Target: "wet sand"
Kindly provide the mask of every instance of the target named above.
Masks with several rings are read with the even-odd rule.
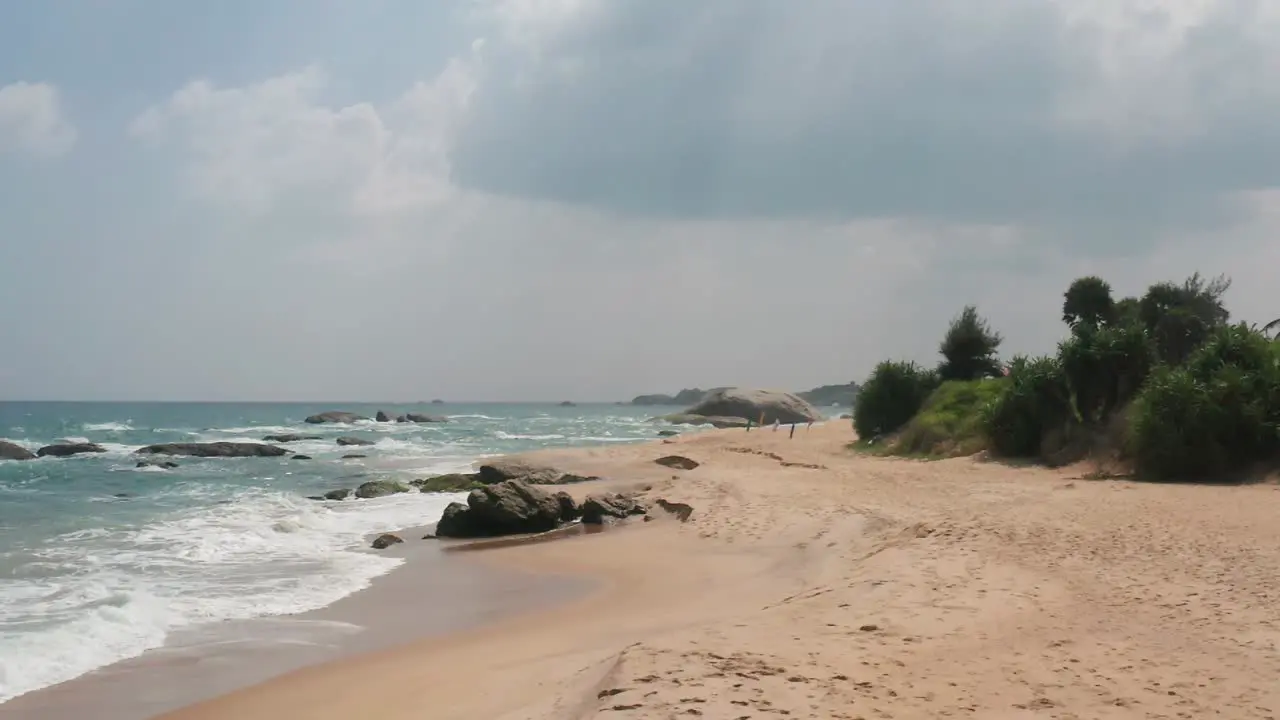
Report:
[[[323,609],[293,616],[226,622],[175,633],[166,646],[56,686],[33,692],[0,705],[0,718],[18,720],[141,720],[258,683],[299,668],[395,646],[409,639],[425,638],[476,627],[504,617],[541,610],[583,595],[592,585],[586,578],[526,573],[475,562],[464,555],[446,551],[448,544],[420,539],[429,528],[412,528],[399,533],[406,541],[379,554],[405,558],[405,564],[374,580],[370,587]]]

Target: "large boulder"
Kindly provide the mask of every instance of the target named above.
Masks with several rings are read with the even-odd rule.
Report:
[[[382,497],[402,493],[410,492],[412,488],[405,484],[391,480],[376,480],[363,483],[354,492],[355,498],[368,499]]]
[[[327,411],[310,416],[305,419],[305,423],[314,424],[337,423],[352,423],[364,420],[368,420],[368,418],[354,413],[342,411]]]
[[[500,459],[486,462],[478,468],[478,479],[485,484],[495,484],[510,480],[519,480],[533,484],[557,484],[565,474],[556,468],[532,464],[515,460],[506,460]]]
[[[60,443],[42,447],[36,451],[36,456],[41,457],[49,456],[56,457],[66,457],[80,454],[91,453],[102,453],[106,452],[105,448],[95,443]]]
[[[336,443],[340,446],[370,446],[375,444],[373,441],[349,436],[345,436],[337,438]]]
[[[444,417],[412,412],[397,416],[396,421],[402,423],[441,423],[448,422],[448,419]]]
[[[396,419],[394,415],[388,414],[386,411],[378,410],[375,416],[375,421],[384,423],[387,422],[392,422]]]
[[[437,526],[436,535],[443,537],[487,537],[549,531],[560,525],[563,511],[561,500],[549,493],[518,480],[510,480],[474,490],[468,495],[466,508],[456,503],[448,507]]]
[[[332,501],[338,501],[345,500],[350,496],[352,491],[349,489],[344,488],[328,491],[323,496],[324,499]]]
[[[634,515],[644,515],[647,511],[644,505],[627,496],[615,493],[598,495],[590,495],[583,502],[580,509],[582,523],[587,524],[603,524],[607,518],[621,519]]]
[[[388,548],[395,544],[400,544],[404,542],[402,538],[397,535],[390,533],[384,533],[375,538],[371,544],[371,548],[379,550]]]
[[[687,410],[688,414],[710,417],[736,417],[765,424],[780,423],[807,423],[821,420],[823,416],[810,404],[796,395],[784,392],[754,389],[728,388],[711,392],[698,403]]]
[[[263,437],[263,441],[269,443],[289,443],[303,441],[323,440],[324,436],[314,435],[290,434],[277,434]]]
[[[24,447],[8,441],[0,441],[0,459],[9,460],[29,460],[34,459],[38,456]]]
[[[213,442],[209,443],[169,443],[146,446],[134,451],[138,454],[194,456],[197,457],[276,457],[287,455],[289,451],[274,445],[249,442]]]

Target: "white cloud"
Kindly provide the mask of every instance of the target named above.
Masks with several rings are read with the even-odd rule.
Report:
[[[46,83],[15,82],[0,88],[0,154],[7,152],[24,152],[42,156],[58,156],[69,152],[76,142],[77,132],[74,126],[63,117],[58,89],[53,85]]]

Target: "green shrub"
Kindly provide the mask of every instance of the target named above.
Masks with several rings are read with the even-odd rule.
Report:
[[[956,457],[972,455],[986,448],[987,442],[983,422],[988,407],[1000,398],[1009,380],[1005,378],[983,380],[942,382],[929,396],[919,411],[887,446],[886,453],[902,455],[921,455],[931,457]]]
[[[875,436],[894,432],[908,422],[918,411],[931,391],[938,385],[936,375],[912,362],[884,361],[877,365],[858,394],[853,414],[854,428],[860,438],[869,439]]]
[[[1054,357],[1042,357],[1031,359],[1018,357],[1011,363],[1008,378],[1002,392],[987,408],[982,423],[992,450],[997,454],[1008,457],[1035,457],[1039,455],[1042,442],[1048,432],[1059,430],[1072,419],[1069,388],[1061,363]]]
[[[1154,479],[1224,479],[1259,462],[1274,459],[1280,447],[1280,350],[1262,334],[1241,325],[1218,329],[1187,361],[1185,366],[1177,368],[1163,367],[1150,377],[1135,402],[1130,428],[1131,448],[1137,474]]]
[[[1093,326],[1081,323],[1076,327],[1071,337],[1059,345],[1058,358],[1071,392],[1075,415],[1086,424],[1103,423],[1118,409],[1128,403],[1137,393],[1156,363],[1156,349],[1142,327],[1135,325]]]
[[[938,368],[938,376],[943,380],[973,380],[1000,375],[1000,368],[997,352],[1002,340],[1001,335],[990,328],[988,322],[978,314],[975,306],[967,306],[952,321],[939,347],[943,359]]]

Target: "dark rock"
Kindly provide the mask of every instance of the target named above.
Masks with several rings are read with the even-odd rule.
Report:
[[[119,499],[129,499],[133,497],[131,494],[122,492],[120,493],[115,493],[112,497]]]
[[[312,460],[312,457],[304,454],[297,454],[292,456],[291,460]]]
[[[384,411],[378,410],[375,416],[375,420],[378,422],[392,422],[395,420],[395,416],[389,414]]]
[[[324,501],[326,498],[323,496],[306,496],[306,499],[316,501]]]
[[[678,425],[692,425],[697,426],[708,425],[721,429],[748,427],[749,422],[746,418],[715,416],[708,416],[686,413],[665,416],[657,419]]]
[[[576,520],[581,516],[581,512],[574,498],[564,491],[557,491],[553,496],[560,505],[560,520],[563,522],[570,522]]]
[[[409,484],[417,488],[422,492],[450,492],[467,491],[475,489],[481,485],[478,473],[455,473],[435,476],[429,478],[412,480]]]
[[[418,413],[407,413],[397,417],[396,421],[402,423],[443,423],[448,422],[448,418]]]
[[[696,469],[700,465],[698,462],[684,456],[672,455],[659,458],[654,461],[657,464],[675,469],[688,470]]]
[[[443,537],[479,537],[542,532],[554,529],[561,521],[562,510],[561,501],[551,494],[519,480],[510,480],[474,490],[469,494],[465,508],[456,502],[448,507],[437,526],[436,533]]]
[[[664,499],[659,499],[655,501],[655,505],[667,512],[676,516],[682,522],[687,522],[690,518],[693,512],[693,508],[689,505],[684,503],[676,503],[670,502]]]
[[[289,443],[301,441],[324,440],[323,436],[313,435],[291,434],[280,434],[278,435],[268,435],[263,438],[263,442],[274,443]]]
[[[661,430],[657,433],[659,437],[671,437],[679,435],[679,431],[671,430]]]
[[[29,460],[34,459],[38,456],[24,447],[8,441],[0,441],[0,459],[9,460]]]
[[[374,442],[360,438],[346,436],[337,438],[336,442],[340,446],[370,446],[375,444]]]
[[[563,401],[559,403],[559,407],[575,407],[578,405],[571,401]]]
[[[371,542],[371,548],[379,550],[385,549],[395,544],[399,544],[404,542],[402,538],[394,534],[388,533],[380,535]]]
[[[135,468],[156,467],[164,469],[174,469],[180,466],[178,463],[171,461],[156,461],[144,460],[136,463]]]
[[[36,453],[36,457],[43,457],[47,456],[58,457],[65,457],[87,453],[102,453],[106,452],[105,448],[95,443],[60,443],[41,447]]]
[[[277,457],[290,453],[284,449],[270,444],[243,442],[213,442],[211,443],[171,443],[151,445],[138,449],[136,454],[152,454],[179,455],[201,457]]]
[[[844,420],[849,420],[853,418],[852,414],[846,413],[839,415],[839,419]]]
[[[767,425],[776,422],[785,424],[794,423],[808,423],[821,420],[822,416],[812,405],[794,394],[777,391],[737,388],[728,388],[709,393],[698,403],[685,412],[689,414],[711,417],[736,417]]]
[[[344,455],[339,459],[364,459],[368,457],[368,456],[364,454],[353,453]]]
[[[368,420],[369,418],[350,412],[338,411],[328,411],[307,417],[304,421],[310,424],[341,423],[352,423],[363,420]]]
[[[330,491],[324,494],[323,498],[326,500],[337,501],[345,500],[351,495],[352,491],[349,489],[344,488]]]
[[[557,484],[557,485],[581,483],[601,480],[600,476],[585,476],[569,473],[564,473],[554,481],[546,484]]]
[[[547,466],[538,466],[523,462],[511,460],[494,460],[480,466],[478,472],[480,482],[487,484],[494,484],[509,480],[521,480],[528,483],[537,484],[556,484],[564,474],[557,469]]]
[[[433,399],[430,404],[436,405],[440,405],[444,404],[444,401],[440,399]]]
[[[622,519],[632,515],[643,515],[646,511],[646,507],[629,497],[614,493],[598,495],[592,494],[586,498],[581,505],[581,519],[584,524],[603,524],[606,518]]]
[[[355,497],[363,499],[368,499],[382,497],[395,494],[410,492],[411,488],[407,485],[393,480],[376,480],[361,484],[355,491]]]

